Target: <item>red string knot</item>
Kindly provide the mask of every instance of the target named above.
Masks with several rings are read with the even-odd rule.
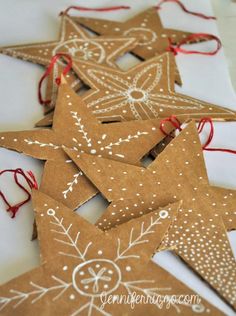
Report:
[[[19,182],[18,176],[20,175],[24,178],[30,189],[38,189],[38,185],[35,177],[32,171],[28,171],[26,174],[21,168],[16,168],[18,169],[8,169],[0,171],[0,175],[1,175],[8,172],[14,175],[14,180],[17,185],[22,191],[26,193],[27,197],[25,200],[14,205],[11,205],[5,195],[2,191],[0,191],[0,195],[3,200],[7,206],[8,206],[7,211],[12,213],[11,217],[14,218],[16,215],[19,209],[31,199],[31,194],[23,184]]]
[[[45,72],[41,78],[38,85],[38,95],[39,103],[42,105],[49,105],[51,102],[51,100],[43,100],[41,91],[44,80],[50,75],[53,70],[55,65],[59,59],[63,57],[67,62],[67,64],[64,68],[62,72],[63,75],[66,75],[72,68],[72,59],[70,55],[63,53],[56,53],[51,59],[50,63],[47,68]],[[56,78],[55,81],[58,86],[61,84],[61,76],[60,76]]]

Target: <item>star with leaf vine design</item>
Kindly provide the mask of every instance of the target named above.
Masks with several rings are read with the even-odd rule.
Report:
[[[152,120],[105,124],[101,124],[92,114],[83,101],[68,85],[63,78],[59,91],[52,129],[37,129],[26,131],[0,132],[0,146],[9,149],[17,151],[41,160],[46,160],[40,188],[44,192],[73,209],[78,207],[97,194],[97,190],[91,183],[66,155],[63,149],[68,149],[75,152],[78,157],[81,153],[85,152],[104,157],[109,157],[113,159],[133,164],[140,164],[140,160],[158,143],[165,137],[160,130],[160,120]],[[169,132],[173,129],[170,125]]]

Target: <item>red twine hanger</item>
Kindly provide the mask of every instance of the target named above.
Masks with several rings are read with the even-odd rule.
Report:
[[[210,132],[206,141],[204,145],[202,146],[203,150],[210,151],[216,151],[229,153],[234,154],[236,154],[236,150],[234,150],[223,148],[216,148],[208,147],[211,143],[213,139],[214,135],[214,127],[213,122],[211,118],[202,118],[198,125],[198,130],[199,134],[202,132],[206,124],[209,123],[210,125]]]
[[[47,105],[51,103],[51,100],[43,100],[41,90],[43,82],[50,74],[52,71],[56,62],[57,62],[59,58],[64,57],[68,62],[67,66],[64,68],[62,74],[65,75],[71,70],[72,66],[72,59],[68,54],[62,53],[56,53],[52,58],[50,63],[45,72],[41,78],[38,85],[38,98],[41,105]],[[57,77],[55,80],[56,84],[59,85],[60,85],[61,81],[61,77]]]
[[[213,139],[214,135],[214,127],[212,119],[208,117],[204,118],[202,118],[199,123],[197,129],[198,129],[198,133],[201,134],[206,124],[209,123],[210,125],[210,131],[208,137],[206,141],[202,146],[202,149],[208,151],[213,151],[224,152],[234,154],[236,154],[236,150],[229,149],[225,148],[216,148],[208,147],[211,143]],[[160,129],[164,135],[174,138],[175,137],[168,133],[164,130],[165,124],[166,122],[170,122],[173,126],[174,127],[180,131],[182,131],[181,124],[177,117],[173,115],[163,120],[160,123]]]
[[[178,131],[182,131],[181,124],[177,117],[173,115],[170,116],[170,117],[163,119],[160,123],[160,129],[162,133],[166,136],[168,136],[172,138],[174,138],[174,136],[172,136],[169,132],[169,134],[165,132],[164,127],[166,122],[170,122],[173,126],[174,128],[180,130]]]
[[[181,1],[177,0],[162,0],[156,7],[157,9],[161,9],[161,7],[164,3],[168,2],[172,2],[178,5],[179,5],[179,6],[182,10],[188,14],[192,15],[205,19],[209,20],[210,19],[216,20],[216,17],[212,16],[208,16],[203,14],[204,13],[200,13],[188,10]]]
[[[72,9],[79,11],[89,11],[104,12],[120,10],[125,9],[130,9],[130,6],[123,6],[123,5],[121,6],[106,7],[100,8],[92,8],[76,6],[70,6],[64,11],[60,12],[59,16],[65,15]]]
[[[211,34],[201,33],[195,33],[193,34],[192,34],[187,37],[178,44],[175,47],[172,43],[171,39],[169,37],[169,46],[167,49],[167,50],[175,54],[173,55],[177,55],[178,53],[189,54],[196,54],[212,56],[218,53],[222,46],[222,44],[220,40],[217,36]],[[217,46],[215,50],[209,52],[205,52],[192,50],[188,50],[181,48],[182,45],[187,44],[193,40],[199,39],[200,40],[204,38],[205,39],[211,40],[215,40],[217,44]]]
[[[20,188],[27,194],[27,198],[23,201],[13,205],[10,204],[2,191],[0,191],[0,195],[6,204],[8,206],[7,211],[12,213],[11,217],[14,218],[20,207],[21,207],[28,202],[31,198],[31,193],[20,183],[18,179],[18,175],[21,175],[26,181],[30,189],[38,189],[38,185],[35,177],[32,171],[27,171],[27,173],[26,173],[20,168],[16,168],[18,169],[9,169],[3,170],[0,172],[0,176],[3,174],[8,172],[13,173],[15,182],[18,186]]]

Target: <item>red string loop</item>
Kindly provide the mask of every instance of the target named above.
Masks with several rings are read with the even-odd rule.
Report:
[[[192,34],[187,37],[178,44],[175,46],[173,46],[173,44],[170,38],[169,39],[169,46],[167,49],[167,50],[175,54],[173,55],[177,55],[178,53],[189,54],[196,54],[212,56],[218,53],[222,46],[222,44],[220,40],[217,36],[211,34],[201,33],[196,33]],[[204,40],[202,39],[212,40],[216,41],[217,45],[216,49],[212,51],[208,52],[198,51],[192,50],[188,50],[181,48],[182,45],[187,44],[193,40],[197,40],[195,39]]]
[[[166,133],[165,129],[164,131],[165,124],[166,122],[170,122],[174,128],[180,130],[178,131],[182,131],[181,124],[177,117],[173,115],[169,117],[164,119],[160,122],[160,129],[165,136],[171,136],[169,137],[173,138],[175,137],[170,134],[172,133]]]
[[[25,200],[14,205],[11,205],[8,201],[5,195],[2,191],[0,191],[0,195],[7,206],[8,206],[7,211],[12,213],[11,217],[14,218],[19,209],[31,199],[31,193],[19,182],[18,175],[20,175],[24,178],[28,185],[30,189],[38,189],[38,185],[35,177],[32,171],[27,171],[27,173],[26,173],[20,168],[16,168],[18,169],[8,169],[0,171],[0,176],[5,173],[10,172],[8,173],[13,173],[15,182],[18,186],[21,189],[26,193],[27,197]]]
[[[201,119],[198,125],[198,130],[199,134],[202,132],[206,124],[209,123],[210,125],[210,131],[207,139],[205,143],[204,145],[203,143],[202,149],[208,151],[213,151],[224,152],[234,154],[236,154],[236,150],[229,149],[225,148],[218,148],[208,147],[211,143],[213,139],[214,135],[214,127],[212,119],[208,117]]]
[[[218,148],[208,147],[211,143],[213,139],[214,135],[214,127],[212,119],[209,117],[205,117],[200,120],[197,129],[199,134],[201,134],[206,124],[209,123],[210,125],[210,131],[208,137],[206,141],[202,146],[202,149],[208,151],[213,151],[224,152],[232,154],[236,154],[236,150],[229,149],[225,148]],[[174,127],[180,131],[182,131],[181,124],[177,117],[173,115],[169,117],[164,119],[160,122],[160,129],[164,135],[174,138],[175,137],[170,134],[172,133],[168,133],[164,130],[165,124],[166,122],[170,122],[173,126]]]
[[[128,9],[132,8],[129,6],[125,6],[124,5],[120,6],[107,7],[99,8],[92,8],[76,6],[70,6],[64,11],[60,12],[59,16],[65,15],[72,9],[79,11],[83,11],[102,12],[114,11],[119,10]]]
[[[208,16],[202,13],[191,11],[187,9],[181,1],[177,0],[162,0],[156,7],[157,9],[161,9],[161,7],[164,3],[168,2],[172,2],[178,5],[179,5],[179,6],[182,10],[188,14],[202,18],[207,20],[211,19],[216,20],[216,17],[212,16]]]
[[[53,69],[55,64],[58,60],[58,59],[62,57],[67,60],[67,64],[65,68],[63,69],[62,74],[65,75],[71,70],[72,66],[72,59],[68,54],[62,53],[56,53],[52,58],[50,63],[46,69],[45,73],[44,73],[39,82],[38,87],[38,98],[41,105],[47,105],[51,103],[51,100],[43,100],[41,91],[42,85],[46,77],[47,78],[49,76]],[[55,80],[56,84],[59,85],[60,85],[61,81],[61,77],[57,77]]]

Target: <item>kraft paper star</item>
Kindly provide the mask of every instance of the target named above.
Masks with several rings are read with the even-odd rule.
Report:
[[[116,67],[115,60],[122,55],[127,52],[135,46],[137,42],[137,39],[128,37],[92,37],[70,18],[67,16],[62,16],[61,23],[60,38],[56,41],[22,45],[6,47],[1,48],[0,52],[12,56],[36,63],[46,67],[48,66],[53,56],[58,53],[65,53],[71,56],[74,62],[78,60],[89,60],[98,63],[102,63],[112,67]],[[54,68],[48,88],[47,99],[51,100],[50,108],[54,107],[57,95],[57,89],[58,87],[55,80],[60,74],[64,64],[63,61],[58,61]],[[68,74],[67,80],[71,79],[71,87],[76,89],[82,84],[75,75]]]
[[[150,261],[156,244],[160,244],[163,237],[175,215],[180,204],[173,204],[120,226],[106,234],[61,204],[39,192],[35,192],[33,197],[39,234],[41,241],[41,247],[48,259],[39,267],[15,279],[0,287],[0,308],[3,315],[12,315],[16,313],[20,316],[33,314],[40,315],[86,315],[90,316],[97,315],[141,315],[168,315],[166,313],[188,315],[200,314],[215,315],[222,315],[222,313],[203,300],[199,302],[191,302],[189,297],[195,293],[157,265]],[[109,297],[135,296],[140,295],[144,298],[153,298],[154,303],[138,303],[132,308],[130,303],[108,302]],[[182,295],[181,305],[171,301],[173,295],[178,298]],[[165,297],[170,306],[162,301]],[[154,299],[160,297],[156,303]]]
[[[204,163],[201,146],[197,129],[192,121],[147,168],[129,165],[84,154],[78,158],[72,152],[70,156],[106,198],[114,203],[110,207],[108,218],[103,218],[102,226],[109,227],[121,222],[141,214],[137,208],[139,203],[149,205],[150,209],[178,200],[183,200],[183,204],[174,225],[169,231],[163,243],[163,248],[171,248],[221,296],[232,306],[236,309],[236,263],[230,245],[224,223],[221,216],[225,211],[222,205],[222,193],[218,195],[216,190],[212,189],[202,175],[202,170]],[[132,207],[126,206],[116,209],[116,201],[121,201],[127,199],[137,200]]]
[[[174,87],[174,70],[173,65],[174,57],[169,52],[160,56],[141,63],[126,72],[100,65],[85,61],[77,62],[74,69],[79,76],[86,84],[92,88],[83,97],[88,106],[99,119],[104,121],[115,120],[137,120],[153,118],[157,117],[164,118],[174,115],[184,118],[200,118],[208,116],[213,119],[222,120],[235,120],[236,116],[234,111],[215,105],[181,94],[175,92]]]
[[[155,7],[151,7],[129,19],[125,22],[114,21],[101,19],[82,17],[73,17],[73,20],[78,23],[99,34],[112,36],[116,35],[123,36],[140,37],[140,41],[132,51],[136,55],[146,60],[155,56],[156,55],[164,53],[169,46],[169,37],[173,44],[178,44],[189,36],[194,33],[178,30],[164,28],[159,15]],[[188,41],[189,44],[208,40],[203,37],[201,39]]]
[[[76,155],[85,152],[134,164],[138,164],[142,157],[150,151],[164,136],[159,128],[160,124],[160,120],[152,120],[107,124],[101,124],[97,120],[91,113],[82,100],[62,79],[62,83],[59,89],[59,93],[54,118],[53,129],[36,129],[27,131],[5,132],[0,133],[0,146],[20,152],[35,158],[47,161],[44,170],[41,185],[41,190],[61,202],[73,209],[79,206],[91,198],[97,193],[97,189],[88,181],[67,156],[63,150],[66,148],[76,152]],[[171,125],[168,130],[172,130]]]

